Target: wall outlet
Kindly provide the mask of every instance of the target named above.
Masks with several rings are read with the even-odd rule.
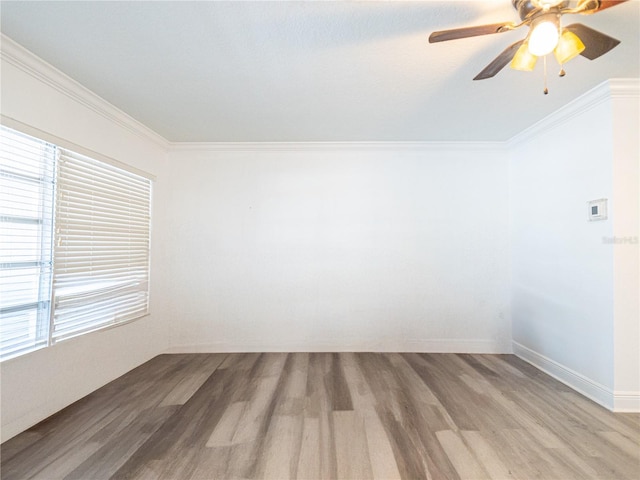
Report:
[[[599,221],[607,219],[607,199],[599,199],[587,202],[588,210],[588,221]]]

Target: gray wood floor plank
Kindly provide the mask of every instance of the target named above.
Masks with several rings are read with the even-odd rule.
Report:
[[[326,385],[325,378],[329,375],[331,354],[325,353],[311,353],[309,357],[309,366],[306,390],[306,395],[304,415],[305,419],[309,418],[318,419],[318,429],[319,471],[319,476],[314,478],[335,479],[337,475],[335,446],[333,440],[333,423],[331,419],[331,400],[329,392],[323,387]]]
[[[513,474],[501,459],[498,454],[489,444],[485,439],[480,432],[472,431],[462,431],[461,433],[466,443],[476,458],[488,474],[488,477],[494,480],[503,480],[515,478]]]
[[[322,456],[320,437],[320,418],[305,417],[303,424],[303,432],[301,440],[300,450],[297,467],[297,477],[303,479],[317,479],[324,478],[321,469],[321,454]]]
[[[238,353],[160,355],[1,445],[1,479],[236,479],[329,479],[346,478],[455,480],[461,478],[514,479],[596,479],[627,480],[640,478],[640,415],[611,413],[513,355],[378,353]]]
[[[267,479],[289,479],[296,478],[300,454],[304,423],[302,415],[275,415],[271,420],[260,458],[257,477]]]
[[[336,454],[336,461],[337,479],[342,479],[346,480],[355,479],[369,479],[373,478],[373,474],[365,429],[364,418],[357,412],[345,410],[337,410],[332,413],[332,417],[334,426],[334,438]]]
[[[436,432],[436,436],[456,470],[462,480],[466,480],[488,478],[488,474],[481,465],[462,440],[457,433],[450,430],[443,430]]]

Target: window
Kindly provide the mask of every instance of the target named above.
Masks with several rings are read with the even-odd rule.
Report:
[[[52,260],[52,237],[55,147],[47,143],[2,127],[0,131],[0,147],[2,154],[0,160],[0,354],[2,358],[13,356],[47,345],[49,338]]]
[[[57,340],[70,337],[116,323],[121,323],[146,314],[148,307],[149,232],[150,182],[146,179],[112,166],[61,148],[57,171],[56,220],[56,235],[53,290],[54,302],[53,339]]]
[[[0,212],[1,225],[0,336],[0,358],[4,359],[86,333],[136,319],[148,313],[149,285],[150,209],[151,183],[149,179],[120,168],[2,127],[2,140]]]

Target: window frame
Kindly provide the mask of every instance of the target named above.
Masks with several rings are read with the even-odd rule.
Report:
[[[3,280],[3,289],[8,287],[9,301],[13,295],[30,295],[32,299],[19,299],[21,303],[10,303],[6,306],[0,306],[0,314],[8,324],[19,324],[13,332],[27,339],[13,342],[5,346],[13,348],[7,353],[0,349],[0,359],[5,360],[48,346],[50,342],[53,260],[56,146],[46,141],[7,127],[2,127],[0,144],[8,149],[6,169],[2,175],[8,191],[22,198],[23,202],[7,202],[8,210],[3,217],[9,220],[2,222],[3,234],[9,242],[3,250],[8,256],[1,261],[3,277],[5,272],[13,272]],[[21,237],[28,242],[27,247],[31,246],[28,260],[16,260],[24,250],[16,241]],[[4,282],[8,279],[14,286],[31,277],[31,287],[13,289]],[[19,225],[35,226],[35,231],[22,234]],[[26,210],[19,215],[16,211],[21,207]],[[18,164],[19,160],[27,160],[23,165]],[[33,269],[32,273],[19,271]],[[17,313],[17,318],[11,319],[11,315]],[[21,321],[19,312],[23,312],[24,316]],[[29,319],[29,314],[35,315]]]
[[[20,134],[29,136],[52,145],[56,152],[56,158],[63,151],[86,157],[94,161],[123,171],[127,174],[140,177],[148,183],[148,194],[146,198],[148,212],[147,223],[146,276],[146,287],[143,292],[146,297],[146,308],[136,316],[123,320],[100,325],[72,336],[56,339],[54,337],[55,296],[54,288],[55,266],[55,245],[57,241],[57,235],[55,223],[52,227],[51,242],[49,253],[51,260],[51,270],[48,275],[49,279],[48,318],[40,323],[37,328],[46,325],[47,333],[45,343],[34,344],[33,348],[26,349],[11,355],[2,356],[0,351],[0,362],[4,362],[53,345],[94,332],[118,327],[134,322],[151,314],[151,277],[153,214],[154,182],[155,176],[145,171],[83,147],[7,117],[0,115],[0,124],[4,127],[15,131]],[[51,223],[55,222],[58,199],[57,181],[58,177],[58,165],[54,165],[55,170],[53,176]],[[40,274],[39,281],[43,280]]]

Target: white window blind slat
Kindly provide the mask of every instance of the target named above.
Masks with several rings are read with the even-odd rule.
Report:
[[[59,270],[66,265],[72,265],[78,261],[86,258],[88,262],[94,261],[98,262],[103,257],[112,258],[112,262],[121,257],[125,264],[136,265],[135,258],[144,255],[143,261],[146,265],[146,245],[141,245],[142,248],[135,249],[125,243],[122,247],[115,242],[111,244],[95,242],[92,246],[92,255],[87,257],[81,256],[82,252],[72,259],[66,259],[57,264]],[[88,243],[84,241],[76,244],[71,243],[64,248],[59,248],[58,251],[61,256],[65,252],[72,252],[80,250]],[[138,252],[136,255],[136,249]]]
[[[49,318],[51,293],[52,255],[54,174],[56,147],[48,143],[0,126],[0,359],[4,360],[47,345],[49,337]]]
[[[146,284],[145,273],[141,270],[140,270],[131,275],[132,278],[125,277],[120,271],[118,274],[100,276],[100,279],[90,283],[83,283],[73,280],[73,274],[69,277],[65,278],[58,286],[60,291],[57,300],[58,304],[65,301],[67,295],[73,295],[75,290],[96,285],[97,290],[101,288],[100,285],[107,282],[112,282],[121,286],[125,285],[129,282],[135,281],[139,284]]]
[[[76,153],[65,148],[65,152],[68,162],[76,164],[76,170],[80,171],[84,171],[88,170],[95,171],[109,172],[114,178],[119,176],[127,178],[130,183],[136,183],[144,185],[149,178],[145,175],[137,175],[137,178],[131,179],[129,174],[134,172],[126,170],[119,166],[109,163],[96,160],[98,163],[93,166],[87,166],[84,162],[84,158],[91,158],[82,154]]]
[[[65,269],[56,280],[58,286],[73,284],[81,284],[89,282],[84,275],[82,279],[78,280],[79,276],[88,269],[92,269],[94,273],[93,277],[95,281],[102,280],[115,280],[121,277],[125,279],[135,275],[136,279],[140,274],[146,272],[146,266],[131,267],[124,265],[115,265],[112,269],[107,261],[101,264],[95,265],[88,262],[84,264],[76,264],[76,266]]]
[[[108,164],[62,149],[57,168],[56,241],[54,251],[55,260],[53,285],[54,309],[52,341],[58,341],[113,325],[130,321],[148,313],[148,289],[151,182],[147,179]]]
[[[64,334],[63,340],[72,338],[106,328],[110,326],[126,323],[136,318],[146,315],[146,310],[142,309],[137,310],[132,310],[127,312],[131,318],[131,320],[125,320],[117,319],[111,320],[107,317],[99,317],[95,316],[89,317],[84,317],[85,321],[72,325],[70,324],[59,330],[59,333]]]
[[[110,194],[110,198],[117,198],[119,193],[127,193],[131,191],[137,191],[143,194],[148,191],[148,189],[140,188],[136,188],[136,185],[130,185],[124,188],[122,184],[114,181],[110,181],[99,185],[92,185],[91,188],[84,188],[83,181],[87,180],[81,177],[74,180],[69,178],[64,180],[64,185],[72,186],[76,189],[72,192],[77,195],[85,194],[92,194],[96,191],[100,191],[106,194]]]
[[[78,259],[68,260],[57,265],[57,273],[60,274],[66,273],[63,270],[68,267],[71,268],[77,268],[85,265],[88,266],[94,265],[99,266],[100,264],[113,265],[115,269],[117,266],[126,267],[132,267],[130,268],[140,267],[147,268],[146,256],[147,257],[146,253],[137,255],[127,255],[127,252],[123,252],[126,254],[116,255],[100,255],[88,257],[79,257]]]
[[[132,211],[131,216],[127,215],[119,215],[115,212],[105,211],[98,207],[94,208],[90,213],[84,208],[77,208],[66,205],[63,201],[60,205],[65,207],[71,213],[73,213],[73,219],[69,220],[76,224],[85,225],[95,223],[103,223],[107,225],[119,225],[122,229],[131,226],[140,225],[144,226],[148,221],[148,217],[144,212]],[[85,205],[93,201],[93,199],[81,201]],[[80,200],[76,199],[79,204]]]
[[[78,188],[78,192],[85,192],[88,190],[82,189],[82,182],[94,175],[102,175],[106,177],[99,182],[92,186],[98,190],[106,192],[119,191],[136,191],[143,193],[149,191],[149,185],[142,184],[138,181],[130,182],[125,182],[123,176],[114,174],[112,170],[114,166],[107,170],[95,171],[89,172],[83,169],[79,169],[63,179],[65,184],[74,185]],[[66,164],[70,167],[76,166],[77,162],[69,162]],[[66,161],[70,160],[66,156]]]
[[[112,314],[115,316],[114,309],[119,305],[129,304],[132,298],[138,298],[142,295],[137,291],[138,284],[132,284],[124,288],[119,287],[110,289],[104,288],[97,292],[87,292],[83,295],[80,294],[66,298],[56,304],[56,308],[70,310],[63,321],[59,322],[58,326],[64,325],[79,320],[85,320],[93,315]],[[112,299],[113,293],[118,293],[118,299],[115,301]],[[91,299],[91,306],[86,301],[87,299]],[[123,313],[119,311],[118,314]]]
[[[118,268],[124,269],[128,268],[133,269],[136,267],[146,269],[146,257],[139,257],[135,263],[121,257],[117,257],[103,257],[100,259],[96,259],[90,258],[85,260],[69,261],[62,265],[57,267],[57,274],[62,275],[71,272],[66,271],[69,270],[89,268],[93,266],[98,270],[102,264],[105,268],[114,267],[109,271],[114,271]]]
[[[100,297],[91,297],[92,304],[89,308],[86,303],[82,303],[83,298],[79,298],[74,302],[67,304],[63,304],[57,308],[73,310],[73,313],[66,314],[64,322],[57,323],[56,328],[61,328],[68,329],[73,326],[75,330],[81,324],[86,326],[87,322],[94,324],[94,319],[100,317],[115,319],[125,316],[131,311],[137,310],[144,311],[144,307],[138,303],[143,299],[142,295],[137,292],[131,292],[119,291],[119,296],[117,301],[113,301],[109,296],[109,292],[104,292]]]
[[[123,187],[121,181],[122,177],[117,177],[113,176],[111,180],[107,181],[103,184],[94,186],[100,190],[109,192],[113,190],[118,191],[136,190],[142,192],[148,191],[147,185],[133,183],[129,183],[127,187]],[[83,175],[75,174],[64,179],[65,184],[74,185],[80,189],[77,191],[88,191],[80,188],[83,180],[85,179]],[[86,172],[80,172],[84,174]]]

